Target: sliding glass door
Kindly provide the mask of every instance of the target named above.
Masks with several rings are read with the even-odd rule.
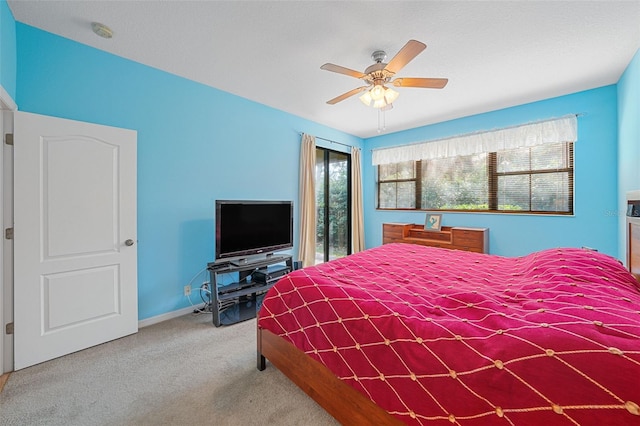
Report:
[[[316,197],[317,219],[316,264],[351,254],[351,155],[322,148],[316,148]]]

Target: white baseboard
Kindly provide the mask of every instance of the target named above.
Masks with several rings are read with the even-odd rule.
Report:
[[[193,312],[197,307],[193,306],[189,306],[175,311],[170,312],[138,321],[138,328],[142,328],[148,326],[165,321],[171,319],[185,315]]]

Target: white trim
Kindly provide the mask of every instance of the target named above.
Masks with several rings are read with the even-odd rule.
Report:
[[[138,327],[141,328],[155,324],[192,313],[197,307],[193,306],[190,306],[162,314],[142,320],[138,321]],[[204,313],[201,315],[211,315],[208,313]],[[211,324],[213,328],[213,321],[211,318]]]
[[[4,357],[9,355],[5,353],[5,329],[4,308],[5,298],[6,296],[8,301],[8,293],[5,288],[4,283],[4,275],[6,267],[5,262],[5,255],[4,250],[5,240],[2,236],[2,244],[0,244],[0,265],[2,265],[2,273],[0,273],[0,375],[13,369],[4,368]],[[5,194],[4,187],[5,175],[4,160],[4,141],[0,140],[1,145],[0,150],[0,165],[2,165],[2,170],[0,173],[0,223],[2,226],[2,232],[4,233],[5,226],[4,219]],[[0,139],[4,138],[4,131],[3,120],[4,112],[0,112]],[[0,99],[2,99],[3,94],[0,92]]]
[[[564,117],[500,129],[474,133],[436,140],[373,150],[372,155],[372,165],[393,164],[402,162],[471,155],[481,153],[501,151],[552,143],[573,142],[577,141],[577,121],[576,114]]]
[[[1,84],[0,87],[0,95],[1,109],[15,111],[19,110],[16,104],[12,98],[4,88]]]
[[[5,240],[2,236],[2,244],[0,244],[0,264],[3,266],[0,275],[0,374],[13,371],[13,336],[9,336],[5,334],[6,323],[13,321],[13,283],[8,279],[5,283],[4,276],[5,274],[9,275],[13,269],[12,265],[4,265],[11,257],[4,251]],[[13,131],[11,118],[7,116],[6,111],[17,111],[17,105],[2,85],[0,85],[0,142],[2,145],[0,148],[0,163],[2,170],[0,173],[0,224],[3,226],[1,232],[4,233],[4,229],[9,226],[5,222],[5,217],[4,212],[5,208],[12,209],[10,193],[5,194],[5,178],[4,174],[10,172],[4,168],[4,153],[5,149],[4,138],[4,133]],[[6,182],[11,182],[8,178]]]

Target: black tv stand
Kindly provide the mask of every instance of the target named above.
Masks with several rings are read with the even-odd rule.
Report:
[[[210,276],[211,299],[212,303],[213,323],[216,327],[223,325],[227,325],[254,318],[261,306],[264,295],[280,278],[293,269],[292,255],[271,254],[263,258],[212,262],[207,265]],[[260,279],[255,281],[252,277],[253,272],[259,272]],[[231,277],[232,282],[228,284],[223,283],[223,277]]]
[[[228,263],[234,266],[244,266],[248,264],[250,262],[245,258],[241,259],[240,259],[229,261]]]
[[[245,258],[235,259],[227,261],[219,261],[215,263],[228,263],[234,266],[238,267],[243,266],[250,265],[257,262],[259,263],[265,260],[269,260],[274,258],[274,253],[265,254],[265,258],[256,258],[258,259],[250,258]],[[281,257],[279,255],[275,257]]]

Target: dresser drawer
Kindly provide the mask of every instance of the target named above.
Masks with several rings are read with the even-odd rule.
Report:
[[[411,239],[413,240],[409,240],[405,241],[407,242],[420,245],[441,248],[446,248],[451,249],[452,245],[449,243],[441,241],[433,240],[425,240]]]
[[[453,244],[459,246],[481,246],[484,244],[485,234],[483,231],[465,229],[463,228],[455,228],[452,230],[453,238]]]
[[[384,236],[383,239],[383,244],[396,243],[405,243],[408,242],[404,239],[400,237],[401,238],[395,238]]]
[[[460,245],[453,245],[449,248],[460,250],[474,252],[481,253],[485,253],[485,249],[482,245],[478,246]]]
[[[383,225],[383,237],[390,239],[397,239],[401,240],[406,236],[405,227],[408,233],[408,227],[404,224],[393,224],[387,223]]]

